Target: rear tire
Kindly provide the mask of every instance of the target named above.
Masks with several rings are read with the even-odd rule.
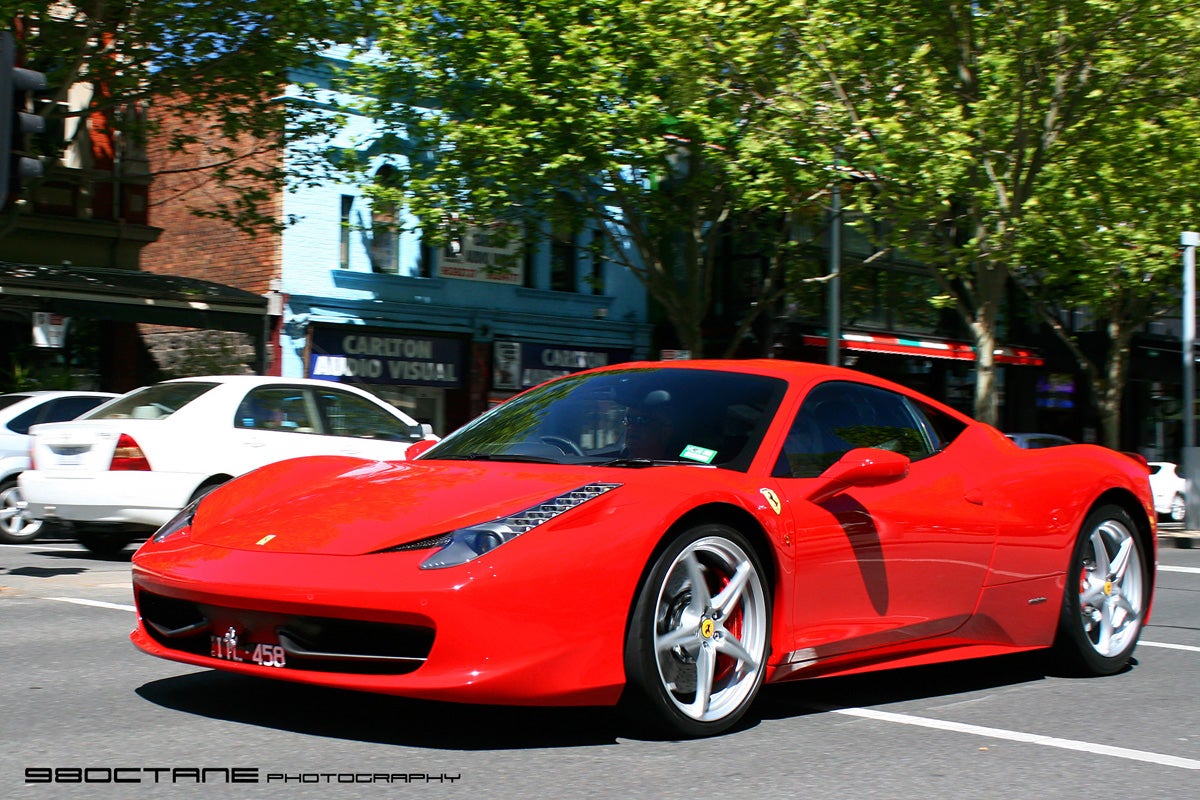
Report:
[[[1169,519],[1174,522],[1184,522],[1186,515],[1186,503],[1183,494],[1176,494],[1171,501],[1168,514]]]
[[[1073,675],[1110,675],[1125,668],[1137,643],[1149,603],[1151,580],[1143,542],[1133,521],[1124,509],[1115,505],[1105,505],[1091,511],[1083,524],[1072,554],[1054,651],[1057,663]]]
[[[686,531],[671,542],[653,563],[633,609],[626,640],[625,665],[627,684],[622,703],[626,712],[653,731],[686,737],[700,737],[722,733],[738,722],[752,704],[762,684],[770,649],[771,595],[765,571],[754,548],[740,532],[723,524],[703,524]]]
[[[16,478],[0,481],[0,543],[21,544],[33,541],[40,535],[43,525],[43,521],[29,516],[23,504]]]
[[[123,551],[127,545],[133,541],[134,537],[128,534],[118,533],[87,532],[77,534],[78,542],[94,555],[103,558],[109,558]]]

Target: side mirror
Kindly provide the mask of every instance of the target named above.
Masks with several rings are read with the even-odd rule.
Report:
[[[433,439],[423,439],[408,446],[404,455],[404,460],[412,460],[428,450],[439,442]]]
[[[820,503],[854,487],[866,487],[883,485],[902,479],[907,475],[910,459],[905,455],[892,451],[873,448],[857,448],[848,452],[816,479],[816,485],[807,497],[811,502]]]

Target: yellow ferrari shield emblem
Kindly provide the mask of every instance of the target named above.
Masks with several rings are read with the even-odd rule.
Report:
[[[702,622],[700,628],[701,635],[706,639],[711,638],[714,632],[714,624],[712,620],[706,617]]]
[[[771,489],[764,488],[759,491],[765,498],[772,509],[777,515],[781,514],[781,503],[778,497]]]

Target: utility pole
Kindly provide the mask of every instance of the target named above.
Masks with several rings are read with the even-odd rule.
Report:
[[[1195,360],[1194,349],[1196,334],[1195,307],[1196,299],[1195,272],[1195,250],[1200,243],[1200,232],[1184,231],[1181,237],[1183,252],[1182,362],[1183,372],[1183,398],[1181,415],[1183,423],[1182,462],[1185,481],[1185,528],[1190,530],[1200,528],[1200,448],[1196,447],[1195,428]]]
[[[831,221],[829,239],[829,274],[827,300],[828,304],[827,315],[828,339],[827,364],[835,366],[840,366],[841,314],[840,273],[841,261],[841,176],[838,170],[839,159],[835,156],[831,197]]]

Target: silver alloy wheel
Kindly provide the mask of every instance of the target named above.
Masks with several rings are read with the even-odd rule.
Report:
[[[1137,638],[1143,620],[1145,591],[1143,586],[1144,572],[1139,549],[1132,533],[1122,522],[1106,518],[1092,531],[1084,548],[1079,579],[1079,612],[1084,636],[1098,655],[1108,658],[1119,654]]]
[[[1186,514],[1186,505],[1185,500],[1182,494],[1176,494],[1172,499],[1169,510],[1169,516],[1172,521],[1176,522],[1180,522],[1184,521]]]
[[[667,697],[682,714],[701,722],[719,721],[737,710],[757,688],[766,657],[769,614],[763,580],[747,553],[735,543],[719,536],[701,538],[685,547],[669,566],[656,600],[654,652],[659,676]]]
[[[37,537],[42,526],[42,521],[29,516],[22,501],[18,485],[14,482],[4,485],[0,490],[0,540],[9,543],[18,543],[31,540]]]

